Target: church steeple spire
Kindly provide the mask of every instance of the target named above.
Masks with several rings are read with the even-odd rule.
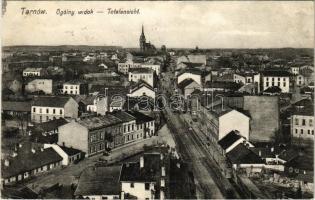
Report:
[[[142,23],[142,30],[139,41],[140,43],[140,49],[141,51],[145,51],[145,47],[146,39],[144,33],[144,27]]]
[[[142,31],[141,35],[144,35],[144,27],[142,23]]]

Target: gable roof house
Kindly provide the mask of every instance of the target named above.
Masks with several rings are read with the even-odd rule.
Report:
[[[10,184],[30,178],[31,176],[39,174],[61,166],[62,157],[52,148],[48,148],[46,149],[42,149],[39,151],[34,150],[33,148],[31,153],[16,156],[10,159],[5,159],[3,163],[1,172],[2,174],[2,183],[6,185],[6,184]]]
[[[34,98],[31,109],[32,121],[36,123],[49,121],[50,120],[62,118],[74,118],[74,119],[78,117],[78,104],[72,97],[50,96],[38,96]]]

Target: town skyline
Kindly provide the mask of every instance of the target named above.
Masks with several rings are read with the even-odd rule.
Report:
[[[120,46],[124,48],[137,48],[142,23],[148,41],[154,44],[158,48],[165,44],[167,48],[193,48],[197,46],[202,49],[224,48],[228,49],[265,48],[313,48],[314,39],[312,3],[308,2],[296,3],[271,2],[272,6],[262,2],[216,2],[200,2],[196,4],[189,4],[189,2],[167,2],[158,4],[153,11],[146,2],[138,2],[137,6],[142,14],[136,15],[101,15],[81,16],[77,15],[71,16],[56,16],[55,10],[61,6],[66,9],[71,4],[55,2],[47,7],[48,15],[31,16],[15,15],[20,12],[21,5],[28,7],[28,2],[9,2],[4,17],[4,23],[7,28],[3,33],[2,41],[4,46],[22,46],[26,45],[43,46],[79,45],[98,46]],[[93,2],[89,8],[93,9],[98,8],[105,11],[108,6],[126,9],[131,8],[129,4],[124,5],[119,2],[103,3]],[[73,10],[87,8],[86,4],[79,2]],[[35,36],[30,38],[27,34],[16,37],[16,33],[31,32]],[[41,2],[32,3],[33,9],[41,8]],[[35,32],[29,24],[36,24]],[[47,26],[48,17],[51,26]],[[192,20],[191,15],[197,15]],[[127,18],[129,23],[124,24]],[[178,10],[175,14],[172,10]],[[273,16],[271,20],[268,16]]]

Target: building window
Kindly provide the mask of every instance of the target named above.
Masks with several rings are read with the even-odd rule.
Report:
[[[280,78],[278,78],[278,81],[280,81]]]
[[[132,132],[134,129],[134,124],[132,124]]]
[[[269,87],[269,82],[266,82],[266,87]]]
[[[149,190],[150,186],[150,184],[149,183],[145,183],[145,190]]]
[[[42,108],[40,108],[39,112],[42,113]]]
[[[306,124],[306,120],[304,119],[302,119],[302,125],[305,126]]]
[[[299,125],[299,119],[297,118],[295,118],[295,125]]]
[[[130,124],[128,124],[128,129],[127,129],[129,133],[130,131]]]
[[[286,82],[283,82],[283,87],[286,87]]]
[[[132,183],[134,182],[130,183],[130,187],[133,188],[134,188],[134,183]]]
[[[298,134],[298,129],[295,129],[295,133]]]
[[[62,109],[60,109],[60,115],[64,114],[63,113]]]
[[[308,130],[308,134],[310,135],[310,130]]]
[[[312,119],[309,119],[309,126],[313,126],[313,122]]]
[[[153,126],[153,120],[151,123],[151,126]]]
[[[47,115],[49,113],[49,109],[47,107],[46,111]]]
[[[47,115],[46,117],[46,121],[49,121],[49,117]]]
[[[55,109],[53,109],[53,114],[55,114]]]
[[[314,130],[311,131],[312,135],[314,135]]]
[[[301,129],[301,134],[303,134],[303,129]]]

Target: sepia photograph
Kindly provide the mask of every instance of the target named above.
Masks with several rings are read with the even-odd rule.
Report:
[[[1,60],[1,199],[87,199],[91,200],[118,199],[162,200],[169,199],[314,199],[314,1],[44,1],[13,1],[2,0]]]

